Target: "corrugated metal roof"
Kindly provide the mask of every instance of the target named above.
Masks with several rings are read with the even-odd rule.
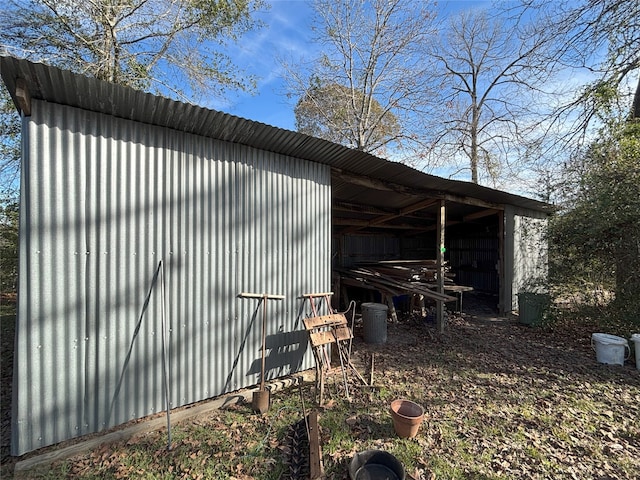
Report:
[[[382,159],[371,154],[353,149],[321,139],[213,110],[153,95],[122,86],[79,75],[42,64],[0,55],[0,72],[11,94],[15,98],[16,78],[24,78],[31,97],[149,124],[166,127],[203,136],[245,145],[272,152],[320,163],[355,174],[383,180],[434,194],[452,194],[463,198],[468,197],[495,204],[507,204],[539,211],[550,211],[550,204],[468,182],[447,179],[427,174],[403,164]]]

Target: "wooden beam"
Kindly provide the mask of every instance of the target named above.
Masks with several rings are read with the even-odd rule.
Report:
[[[475,198],[462,195],[456,195],[441,191],[430,189],[414,188],[388,181],[349,172],[333,167],[332,170],[332,177],[342,180],[343,182],[361,186],[375,190],[394,192],[409,196],[413,196],[426,197],[485,208],[503,210],[505,205],[488,202]]]
[[[364,225],[354,225],[353,227],[348,229],[343,232],[346,235],[365,228],[382,225],[391,220],[402,217],[429,207],[438,202],[438,199],[428,198],[401,209],[396,213],[382,215],[368,221],[368,223]]]
[[[23,472],[72,457],[103,445],[118,442],[124,442],[136,436],[160,429],[167,425],[164,417],[144,417],[131,424],[126,424],[119,429],[108,433],[89,434],[75,439],[73,444],[66,446],[62,443],[57,446],[55,450],[46,451],[40,455],[35,454],[15,464],[14,471],[20,473],[19,478],[32,478]],[[191,421],[199,415],[206,415],[218,410],[224,409],[236,404],[250,402],[257,387],[241,390],[199,403],[191,408],[183,409],[176,408],[172,415],[172,422],[179,423],[185,421]],[[268,388],[272,393],[297,384],[314,381],[314,371],[310,369],[286,378],[269,382]]]
[[[332,222],[334,226],[343,226],[354,227],[343,230],[342,234],[352,233],[367,227],[383,229],[417,230],[421,230],[426,228],[420,225],[415,225],[403,223],[404,224],[372,224],[367,220],[343,218],[334,218]]]
[[[332,177],[335,177],[347,183],[361,186],[376,190],[385,191],[391,191],[408,195],[408,196],[415,195],[419,193],[417,190],[391,182],[356,174],[349,173],[337,168],[332,168]]]
[[[437,203],[437,199],[429,198],[423,200],[403,208],[399,212],[398,216],[405,216],[418,211],[422,210],[431,206]]]
[[[346,202],[334,201],[332,205],[332,209],[336,211],[347,212],[352,212],[373,215],[379,215],[390,214],[389,210],[384,210],[384,209],[368,205]]]
[[[333,224],[339,226],[353,226],[366,225],[369,221],[362,219],[340,218],[333,218],[332,221]]]
[[[347,213],[355,213],[361,216],[372,216],[393,215],[397,215],[397,211],[386,210],[379,208],[363,206],[360,209],[355,206],[350,208],[343,205],[338,206],[334,204],[332,210],[334,217]],[[415,219],[420,221],[429,220],[433,220],[435,223],[436,215],[429,212],[423,212],[421,213],[414,213],[402,215],[403,218],[410,219]],[[348,218],[348,215],[344,216],[341,218]],[[361,218],[358,220],[368,221]]]
[[[18,105],[24,116],[31,116],[31,98],[30,93],[27,87],[26,81],[22,78],[17,78],[16,80],[15,97],[17,101]]]
[[[432,225],[427,227],[416,228],[416,233],[423,233],[436,230],[438,229],[437,223],[436,225]],[[459,220],[449,220],[445,222],[445,226],[448,227],[458,224],[463,223]]]
[[[486,209],[467,215],[466,214],[463,218],[463,222],[466,222],[481,218],[483,218],[489,216],[494,215],[501,211],[502,210],[494,209]]]
[[[433,199],[427,199],[402,209],[396,213],[379,216],[369,221],[369,225],[377,225],[382,224],[394,219],[402,217],[423,209],[437,202],[437,200]]]
[[[368,215],[388,215],[397,213],[396,210],[380,208],[370,205],[338,201],[334,201],[332,205],[332,210],[339,212],[345,212],[358,213]],[[402,216],[413,218],[423,218],[426,216],[435,219],[437,215],[433,214],[412,215],[408,213]],[[434,199],[426,199],[430,201]]]

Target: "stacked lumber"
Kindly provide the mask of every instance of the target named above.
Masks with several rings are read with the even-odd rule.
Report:
[[[365,262],[357,264],[355,268],[364,268],[369,269],[381,274],[389,276],[396,279],[410,281],[417,281],[429,283],[437,282],[438,274],[437,260],[424,259],[422,260],[395,260],[372,262]],[[445,282],[453,282],[453,275],[450,271],[450,267],[445,262],[444,269]]]
[[[371,263],[362,263],[348,269],[339,270],[342,284],[358,286],[365,288],[374,289],[393,296],[405,294],[417,294],[438,301],[448,302],[456,299],[433,290],[433,283],[437,278],[436,260],[412,260],[410,261],[387,261]]]

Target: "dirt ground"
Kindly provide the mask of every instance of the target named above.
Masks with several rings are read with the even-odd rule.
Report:
[[[384,345],[369,345],[358,341],[355,346],[356,356],[364,362],[374,352],[378,379],[386,385],[401,385],[400,392],[422,404],[426,412],[422,448],[441,459],[444,468],[434,468],[434,462],[429,462],[414,478],[523,478],[640,479],[640,375],[631,356],[623,366],[598,364],[591,342],[591,333],[599,331],[597,326],[588,322],[535,329],[519,323],[517,317],[501,318],[491,306],[489,299],[480,295],[470,295],[463,315],[452,315],[443,335],[436,334],[435,325],[425,324],[419,318],[388,325],[389,341]]]
[[[639,478],[640,461],[640,373],[630,359],[622,367],[598,364],[589,339],[596,326],[583,323],[562,325],[551,328],[533,328],[518,323],[517,318],[499,318],[493,307],[493,299],[479,295],[467,295],[463,314],[450,315],[445,334],[438,334],[433,323],[416,315],[388,323],[388,341],[384,344],[366,344],[362,338],[362,325],[356,324],[352,359],[362,373],[367,372],[373,354],[375,361],[374,373],[378,396],[353,388],[359,394],[348,413],[350,434],[347,448],[336,447],[325,459],[329,478],[348,478],[339,467],[359,449],[392,447],[393,439],[379,437],[389,428],[385,425],[389,398],[406,397],[425,407],[425,420],[413,444],[421,453],[410,474],[414,478],[541,478],[614,479]],[[10,375],[2,362],[2,461],[5,473],[17,459],[8,456],[9,444],[7,392]],[[3,351],[10,344],[3,335]],[[230,443],[242,447],[242,440]]]

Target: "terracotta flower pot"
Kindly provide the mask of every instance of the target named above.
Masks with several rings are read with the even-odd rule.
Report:
[[[403,399],[396,399],[391,404],[390,409],[393,421],[394,429],[398,436],[402,438],[412,438],[417,434],[419,427],[424,418],[424,411],[423,407],[414,402]]]

